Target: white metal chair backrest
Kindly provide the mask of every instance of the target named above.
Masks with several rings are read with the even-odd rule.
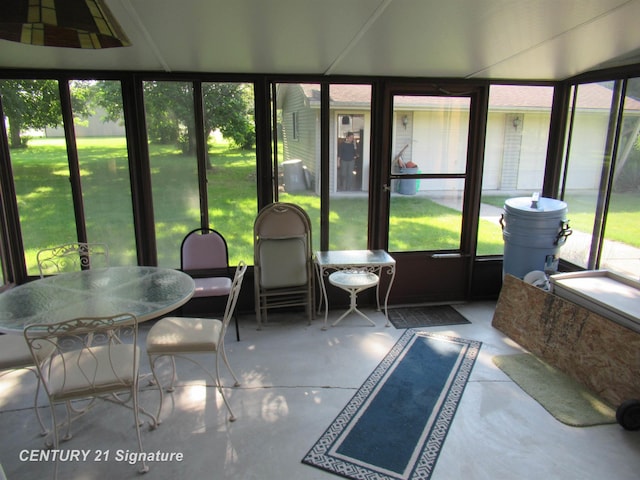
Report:
[[[124,313],[115,316],[79,318],[51,324],[33,324],[25,327],[24,336],[34,358],[40,360],[37,365],[41,380],[48,396],[54,401],[68,397],[79,398],[99,394],[104,391],[116,391],[130,388],[137,376],[139,349],[137,345],[137,318],[132,314]],[[42,351],[49,352],[43,356]],[[108,379],[107,385],[103,384]]]
[[[137,344],[138,320],[133,314],[123,313],[114,316],[77,318],[53,324],[32,324],[24,328],[24,336],[33,356],[42,384],[50,403],[53,429],[53,446],[57,449],[59,445],[59,430],[63,425],[67,432],[65,438],[70,438],[70,428],[73,414],[83,415],[96,399],[100,398],[129,407],[133,412],[139,451],[143,452],[140,430],[139,412],[147,414],[153,422],[152,426],[158,425],[156,419],[138,406],[138,380],[140,348]],[[63,423],[58,422],[56,404],[66,404],[67,418]],[[91,399],[87,406],[79,410],[71,406],[71,400]],[[141,457],[142,471],[148,471],[145,458]],[[50,351],[46,356],[42,353],[46,350]]]
[[[239,296],[244,276],[248,267],[244,261],[240,261],[237,266],[229,295],[227,301],[223,321],[223,331],[222,338],[224,338],[224,332],[234,314],[235,309]]]
[[[109,267],[109,250],[107,245],[103,243],[92,243],[74,242],[40,250],[37,254],[37,261],[41,279],[46,275],[52,275],[92,268],[105,267]]]

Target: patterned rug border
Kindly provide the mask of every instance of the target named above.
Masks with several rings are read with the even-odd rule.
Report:
[[[464,390],[480,350],[482,342],[409,329],[407,329],[393,347],[305,456],[302,463],[351,479],[360,480],[376,478],[382,480],[406,480],[415,479],[428,480],[432,473]],[[431,431],[424,438],[418,455],[408,476],[400,476],[372,465],[365,466],[360,462],[350,462],[328,455],[333,445],[353,417],[357,415],[362,405],[367,405],[369,397],[374,393],[379,382],[384,379],[391,369],[402,360],[402,354],[416,336],[458,343],[467,348],[458,367],[436,419],[431,426]]]

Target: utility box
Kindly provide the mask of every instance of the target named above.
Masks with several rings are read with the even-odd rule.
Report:
[[[294,159],[282,162],[283,172],[284,188],[286,192],[290,192],[303,191],[307,189],[304,170],[302,160],[298,159]]]

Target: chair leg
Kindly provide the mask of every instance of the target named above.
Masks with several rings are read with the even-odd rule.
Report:
[[[155,383],[158,388],[160,397],[159,403],[158,412],[155,417],[156,419],[156,423],[158,426],[161,422],[161,418],[160,416],[162,408],[164,395],[162,386],[158,377],[156,373],[155,366],[155,361],[161,357],[157,356],[153,357],[154,356],[149,355],[149,361],[153,378]]]
[[[311,294],[310,293],[307,299],[307,305],[306,305],[308,317],[308,325],[312,325],[312,323],[315,318],[315,300],[313,295]]]
[[[132,389],[132,398],[134,415],[134,419],[136,430],[139,452],[141,453],[142,461],[142,466],[139,473],[145,473],[149,471],[149,466],[147,465],[142,444],[142,441],[140,429],[140,422],[138,406],[138,385],[136,380]]]
[[[258,325],[257,330],[262,330],[262,326],[268,322],[268,307],[265,299],[258,298],[256,305],[256,317]]]
[[[40,436],[45,436],[48,434],[48,430],[45,426],[40,413],[38,406],[38,401],[41,384],[40,378],[37,372],[32,370],[36,376],[37,380],[37,384],[34,402],[34,408],[37,419],[41,428]]]
[[[238,320],[238,316],[236,315],[234,315],[235,324],[236,336],[237,341],[240,341],[240,336]]]
[[[63,438],[63,440],[67,441],[71,439],[72,435],[70,431],[71,428],[72,416],[74,410],[72,406],[70,401],[66,401],[65,404],[67,412],[67,430],[66,434]]]
[[[261,315],[262,307],[260,303],[260,299],[256,299],[256,304],[255,309],[257,325],[257,330],[262,330],[262,320]]]
[[[168,392],[172,392],[175,391],[175,383],[177,376],[175,357],[171,354],[170,357],[172,365],[172,378],[170,386],[167,389]]]
[[[57,417],[55,411],[55,406],[50,400],[50,406],[52,421],[53,431],[52,436],[53,434],[53,441],[52,443],[53,449],[58,450],[59,446],[58,430]],[[58,458],[56,457],[54,468],[54,479],[57,479],[58,475]],[[45,441],[45,445],[48,447],[52,446]]]
[[[53,448],[57,449],[58,447],[57,442],[58,444],[57,436],[58,438],[57,425],[57,416],[55,412],[55,406],[50,403],[50,408],[52,423],[52,430],[49,435],[45,440],[45,446],[48,448]]]
[[[222,384],[220,380],[218,354],[216,354],[215,365],[216,373],[216,377],[215,379],[217,388],[229,413],[229,422],[235,422],[236,418],[226,397],[223,390]],[[231,370],[229,365],[226,359],[226,355],[223,354],[223,357],[235,380],[235,376]],[[238,384],[237,379],[236,380],[236,384]],[[217,351],[220,352],[220,350]]]
[[[216,372],[215,376],[201,364],[188,356],[181,357],[201,367],[214,383],[223,400],[226,407],[230,414],[229,420],[233,422],[236,418],[224,393],[220,377],[218,357],[221,355],[235,382],[234,387],[241,386],[228,361],[224,347],[224,343],[222,343],[220,349],[216,352],[215,363],[215,368]],[[160,401],[157,414],[155,417],[157,424],[160,424],[160,416],[162,408],[164,395],[162,385],[156,373],[155,366],[155,361],[162,356],[170,356],[172,364],[172,378],[170,386],[166,389],[169,393],[175,390],[175,381],[177,377],[176,370],[175,355],[159,355],[153,358],[149,355],[149,361],[154,381],[158,387],[160,394]]]
[[[224,342],[222,342],[220,349],[223,360],[225,363],[235,382],[233,387],[237,387],[241,385],[240,384],[236,376],[231,367],[227,357],[226,355],[226,351],[224,346]]]
[[[349,309],[340,316],[337,320],[332,323],[332,326],[336,326],[337,324],[349,314],[353,312],[358,314],[375,326],[375,322],[374,322],[357,308],[357,294],[362,290],[357,290],[349,289],[350,299],[350,305]]]

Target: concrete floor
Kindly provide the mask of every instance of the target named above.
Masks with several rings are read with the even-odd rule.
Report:
[[[239,420],[231,423],[216,389],[205,386],[206,377],[189,362],[179,362],[180,387],[166,400],[159,429],[142,428],[145,451],[182,454],[182,461],[152,462],[145,479],[239,479],[282,480],[341,478],[301,463],[304,456],[404,331],[385,327],[382,314],[365,309],[378,325],[369,327],[364,319],[352,315],[327,331],[322,331],[319,319],[309,327],[301,314],[270,314],[270,324],[257,332],[253,315],[240,315],[241,341],[235,342],[235,332],[230,331],[227,338],[228,357],[243,386],[225,389]],[[482,341],[483,345],[431,478],[435,480],[525,479],[638,479],[640,470],[640,432],[626,432],[618,424],[585,428],[569,427],[557,421],[492,364],[492,355],[519,352],[519,347],[491,326],[494,302],[481,302],[455,306],[473,323],[464,325],[430,328],[432,332]],[[59,479],[138,478],[137,467],[118,457],[118,451],[137,451],[131,411],[102,403],[74,424],[74,437],[62,448],[90,450],[88,460],[59,463]],[[0,376],[0,461],[9,480],[52,478],[52,462],[24,460],[25,451],[43,452],[43,441],[31,406],[35,383],[32,373],[18,372]],[[157,408],[158,391],[143,381],[140,402],[150,409]],[[152,323],[148,322],[140,326],[142,340]],[[230,387],[233,381],[223,368],[224,384]],[[49,418],[44,397],[40,402],[45,419]],[[145,355],[140,370],[150,371]],[[334,319],[342,312],[336,309],[331,315]]]

